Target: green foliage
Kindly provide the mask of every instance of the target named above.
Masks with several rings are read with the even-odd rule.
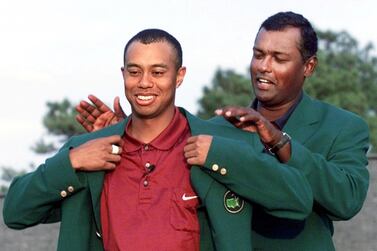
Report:
[[[64,140],[77,134],[84,133],[84,130],[80,124],[76,122],[75,118],[76,114],[74,107],[69,100],[65,99],[61,102],[47,102],[48,111],[46,115],[44,116],[43,121],[44,126],[47,128],[49,133],[56,136],[63,136]]]
[[[7,182],[13,181],[12,180],[13,178],[17,176],[25,174],[27,172],[24,170],[18,171],[10,167],[6,167],[5,166],[1,167],[2,172],[1,177],[1,179]]]
[[[65,99],[60,102],[47,102],[48,111],[47,112],[43,119],[43,124],[48,131],[49,134],[51,135],[60,137],[60,141],[66,141],[70,137],[85,132],[81,125],[75,121],[76,112],[74,107],[69,100]],[[42,137],[32,148],[33,151],[39,154],[44,154],[56,150],[57,148],[54,143],[46,143]]]
[[[204,87],[203,92],[204,92],[203,96],[199,101],[200,107],[197,115],[203,119],[207,119],[214,116],[214,111],[218,108],[223,107],[229,105],[236,105],[245,106],[249,104],[251,99],[251,88],[250,79],[249,79],[243,75],[236,73],[232,70],[224,70],[218,69],[215,73],[212,83],[212,87]]]
[[[5,182],[0,182],[0,197],[6,194],[8,190],[8,184],[17,176],[19,176],[24,174],[27,172],[24,170],[18,171],[10,167],[9,167],[4,166],[0,167],[1,172],[0,181],[4,181]]]
[[[337,33],[329,31],[324,32],[318,31],[319,41],[319,50],[318,55],[319,63],[313,76],[306,81],[305,89],[308,94],[314,97],[342,108],[356,113],[363,117],[369,124],[372,145],[377,146],[377,120],[376,116],[377,112],[377,58],[372,55],[373,45],[369,44],[363,48],[359,48],[357,41],[346,32],[341,32]]]

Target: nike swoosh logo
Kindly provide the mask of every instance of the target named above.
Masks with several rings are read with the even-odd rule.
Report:
[[[186,194],[183,194],[182,196],[182,200],[185,201],[186,201],[198,198],[198,196],[186,196]]]

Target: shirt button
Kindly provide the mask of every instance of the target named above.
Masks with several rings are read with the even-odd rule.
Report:
[[[72,193],[74,191],[74,187],[72,186],[68,186],[67,191],[68,189],[68,192]]]
[[[60,196],[64,198],[67,196],[67,192],[64,190],[63,189],[60,193]]]
[[[227,170],[225,168],[221,168],[220,173],[220,174],[224,176],[225,174],[226,176]]]
[[[149,149],[149,145],[145,145],[144,148],[145,151],[148,151]]]
[[[144,187],[147,187],[148,186],[148,182],[149,181],[145,180],[143,182]]]
[[[145,166],[147,169],[150,168],[151,165],[148,161],[145,165]]]
[[[212,166],[212,170],[215,172],[217,172],[219,170],[219,166],[217,164],[213,164]]]

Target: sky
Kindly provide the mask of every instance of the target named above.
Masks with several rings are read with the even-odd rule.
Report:
[[[198,108],[197,100],[201,97],[203,87],[209,85],[216,69],[232,69],[240,73],[246,73],[252,54],[252,45],[259,26],[268,17],[280,11],[293,11],[304,15],[317,29],[339,31],[345,30],[358,40],[361,46],[370,42],[377,46],[377,31],[372,25],[377,23],[377,2],[373,0],[321,0],[311,1],[285,0],[256,1],[248,0],[191,0],[127,1],[69,0],[61,1],[39,0],[0,0],[0,106],[2,110],[0,118],[0,166],[12,167],[19,170],[28,168],[30,163],[41,164],[49,155],[36,155],[29,148],[47,134],[42,124],[42,119],[47,110],[46,101],[60,101],[66,97],[75,103],[91,94],[95,94],[111,105],[114,96],[119,96],[126,111],[130,109],[124,97],[121,69],[124,45],[135,33],[147,28],[161,28],[174,35],[181,43],[183,50],[183,62],[187,69],[184,83],[177,91],[176,104],[184,107],[194,114]]]

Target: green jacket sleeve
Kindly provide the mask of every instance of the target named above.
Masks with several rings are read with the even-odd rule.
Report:
[[[8,227],[16,229],[21,229],[41,223],[56,222],[60,220],[60,203],[67,197],[82,189],[82,185],[71,165],[69,158],[69,148],[64,148],[51,158],[47,159],[45,163],[39,166],[35,171],[16,178],[12,181],[4,202],[3,212],[4,222]]]
[[[291,166],[279,163],[276,158],[262,152],[262,147],[257,148],[241,140],[237,140],[216,136],[214,136],[212,142],[205,165],[205,169],[209,172],[211,176],[237,194],[250,201],[262,205],[268,213],[278,217],[297,219],[305,219],[312,210],[313,201],[312,192],[307,179],[299,170]],[[212,171],[213,164],[219,165],[218,171]],[[222,173],[225,168],[226,174]]]
[[[295,131],[289,132],[292,137],[291,148],[292,154],[289,162],[285,164],[281,163],[274,157],[262,152],[264,146],[249,145],[242,141],[219,137],[214,137],[205,165],[205,169],[210,175],[233,191],[245,198],[262,206],[269,214],[279,217],[295,219],[302,219],[311,212],[314,203],[316,208],[320,208],[332,219],[348,219],[355,215],[361,208],[366,196],[369,182],[369,174],[366,167],[367,163],[366,151],[369,145],[368,129],[365,122],[354,116],[343,116],[336,126],[320,125],[312,132],[306,132],[314,134],[304,143],[295,140]],[[213,163],[226,170],[226,175],[212,171]]]
[[[346,220],[354,216],[361,208],[366,197],[369,183],[369,173],[366,167],[368,163],[366,153],[369,146],[369,139],[368,128],[365,122],[359,119],[355,120],[350,120],[337,130],[332,143],[328,145],[327,155],[312,151],[307,147],[294,140],[292,142],[292,155],[288,165],[301,171],[309,181],[312,190],[315,203],[319,205],[331,219],[335,220],[339,219]]]

